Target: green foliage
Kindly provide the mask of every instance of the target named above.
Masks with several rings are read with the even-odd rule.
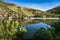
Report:
[[[24,35],[27,31],[25,27],[21,27],[21,28],[19,28],[20,30],[18,31],[17,27],[18,28],[18,26],[19,24],[18,21],[11,21],[7,19],[7,20],[4,20],[3,23],[2,22],[0,22],[0,38],[1,40],[5,40],[6,39],[6,40],[13,40],[18,37],[18,39],[21,39],[23,35],[24,36]],[[18,36],[15,35],[18,35]],[[20,35],[20,36],[19,35]],[[19,36],[19,37],[18,37]]]
[[[56,7],[47,11],[48,12],[56,14],[60,14],[60,6],[59,6],[57,7]]]
[[[51,32],[43,28],[41,28],[41,29],[35,32],[34,37],[35,40],[53,40],[53,38]]]
[[[19,23],[18,21],[11,21],[7,19],[7,20],[2,21],[4,22],[0,22],[0,39],[3,40],[23,40],[25,38],[23,38],[25,34],[28,30],[24,27],[18,27]],[[60,24],[59,26],[60,22],[54,22],[56,23],[52,23],[52,28],[50,28],[46,29],[42,28],[36,31],[33,37],[34,40],[59,40],[60,38]],[[17,28],[18,28],[18,29],[17,30]]]
[[[20,32],[27,32],[26,28],[24,27],[20,27]]]
[[[22,40],[24,36],[27,31],[25,27],[20,27],[17,33],[16,34],[16,38],[17,36],[16,40]]]
[[[55,22],[51,25],[56,29],[56,32],[59,31],[60,31],[60,22],[58,21],[59,22]]]
[[[60,40],[60,38],[59,34],[56,34],[55,30],[57,30],[53,27],[46,29],[42,28],[36,31],[34,35],[34,40]],[[60,33],[60,32],[59,31],[59,33]]]
[[[1,22],[0,24],[0,39],[3,38],[3,33],[4,31],[3,32],[4,28],[2,24]]]
[[[58,21],[59,22],[55,22],[51,24],[55,29],[55,33],[59,36],[60,39],[60,22]]]

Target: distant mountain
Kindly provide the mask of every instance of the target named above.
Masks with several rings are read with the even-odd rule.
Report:
[[[60,14],[60,6],[53,8],[49,10],[46,11],[52,13],[56,14]]]

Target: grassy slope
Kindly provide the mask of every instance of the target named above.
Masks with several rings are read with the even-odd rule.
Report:
[[[46,11],[48,12],[58,14],[60,14],[60,6],[53,8],[49,10]]]
[[[2,5],[3,9],[4,7],[6,11],[10,10],[17,13],[20,13],[26,16],[33,16],[38,15],[42,15],[43,11],[33,9],[29,8],[22,7],[16,6],[16,5],[3,2],[0,2],[0,8]],[[20,8],[20,9],[19,10],[19,8]],[[6,10],[7,9],[9,10]],[[29,10],[30,10],[30,11],[29,12]],[[9,13],[8,12],[8,14],[9,14]]]
[[[22,14],[26,16],[44,16],[44,15],[52,17],[50,16],[60,16],[60,6],[49,10],[47,11],[46,12],[46,13],[42,11],[34,9],[22,7],[16,6],[16,5],[3,2],[0,2],[0,8],[2,6],[4,10],[5,10],[9,13],[8,14],[11,12],[11,14],[14,13],[18,13]],[[10,9],[11,11],[9,11]]]
[[[7,15],[13,16],[16,17],[16,16],[14,16],[14,15],[18,14],[18,17],[20,17],[19,14],[22,14],[26,16],[43,16],[43,17],[48,16],[46,18],[49,16],[50,18],[51,16],[60,16],[60,14],[56,14],[57,13],[53,14],[50,12],[51,10],[50,11],[46,11],[46,12],[40,11],[41,10],[31,9],[31,8],[20,7],[13,4],[5,3],[5,2],[0,2],[0,9],[2,9],[2,10],[0,10],[0,12],[2,12],[2,13],[0,13],[1,14],[4,16],[6,14]],[[22,24],[25,22],[26,23],[28,20],[23,22]],[[48,21],[50,23],[51,21]],[[36,21],[38,21],[37,19]],[[13,15],[13,14],[15,14]],[[30,20],[29,21],[30,22]],[[43,21],[43,20],[42,20]],[[39,21],[40,22],[40,21]]]
[[[60,14],[60,6],[56,7],[52,9],[45,11],[48,12],[53,16],[58,16],[59,18]]]

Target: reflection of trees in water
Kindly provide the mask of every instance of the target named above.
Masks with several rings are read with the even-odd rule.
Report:
[[[31,24],[36,23],[44,22],[50,24],[57,21],[60,21],[60,20],[41,20],[43,19],[35,20],[28,19],[18,18],[11,18],[13,19],[9,21],[18,21],[19,25]],[[5,21],[9,19],[10,18],[7,18],[3,20],[0,20],[1,21],[4,23]]]

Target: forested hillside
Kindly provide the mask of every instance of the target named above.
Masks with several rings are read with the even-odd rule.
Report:
[[[46,11],[49,12],[53,14],[53,13],[58,14],[60,14],[60,6],[54,8]]]

